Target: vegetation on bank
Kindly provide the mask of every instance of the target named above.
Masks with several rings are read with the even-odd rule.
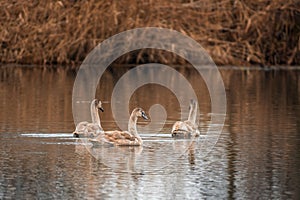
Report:
[[[228,65],[251,65],[255,64],[268,65],[300,65],[300,0],[278,0],[274,1],[266,0],[182,0],[163,1],[155,0],[137,1],[139,0],[115,1],[94,0],[42,1],[29,0],[13,1],[0,0],[0,63],[42,64],[69,64],[82,62],[85,57],[97,44],[115,34],[130,29],[141,27],[160,27],[174,29],[193,38],[205,48],[217,64]],[[145,57],[153,61],[160,61],[167,64],[183,61],[176,56],[167,52],[158,52],[154,50],[145,50],[123,56],[118,62],[136,62],[141,63]]]

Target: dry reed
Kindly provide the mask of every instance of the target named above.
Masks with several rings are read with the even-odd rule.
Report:
[[[80,63],[85,57],[98,43],[115,34],[130,29],[140,27],[162,27],[176,30],[191,37],[200,43],[208,52],[217,64],[228,65],[250,65],[254,64],[267,65],[300,65],[300,2],[296,0],[280,0],[276,1],[262,0],[196,0],[192,1],[182,0],[164,1],[154,0],[140,1],[136,0],[120,1],[98,1],[94,0],[88,1],[79,0],[59,1],[10,1],[0,0],[0,63],[49,64],[65,64]],[[122,63],[127,62],[141,63],[149,60],[165,63],[181,63],[185,61],[170,53],[146,49],[141,51],[123,56],[118,62]]]

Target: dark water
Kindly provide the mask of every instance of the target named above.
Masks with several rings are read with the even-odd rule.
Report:
[[[179,102],[173,93],[158,85],[150,85],[139,88],[132,96],[129,105],[130,109],[142,105],[147,112],[151,105],[160,103],[167,111],[167,120],[164,124],[151,117],[153,122],[162,126],[160,134],[141,129],[149,122],[140,121],[139,125],[144,141],[143,147],[114,147],[108,146],[92,147],[83,141],[72,138],[71,132],[75,129],[72,113],[72,90],[77,71],[63,68],[11,67],[1,67],[0,72],[0,170],[0,199],[80,199],[84,198],[97,199],[111,198],[134,199],[273,199],[300,199],[300,193],[300,84],[300,70],[245,70],[224,68],[220,70],[225,84],[227,99],[227,113],[224,128],[216,144],[210,153],[204,156],[198,147],[207,135],[201,135],[198,141],[174,141],[169,134],[172,124],[180,118]],[[109,70],[102,77],[96,94],[104,103],[105,112],[100,114],[104,130],[118,129],[111,111],[111,94],[115,84],[127,68],[116,67]],[[201,133],[205,133],[212,115],[209,95],[204,83],[192,69],[180,68],[180,72],[192,83],[199,100]],[[187,113],[188,105],[182,109]]]

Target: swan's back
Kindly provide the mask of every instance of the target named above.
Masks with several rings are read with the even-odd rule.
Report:
[[[142,141],[138,138],[132,135],[130,132],[126,131],[107,131],[105,132],[104,133],[104,139],[107,141],[116,145],[123,146],[138,146],[142,144]]]
[[[196,124],[197,112],[197,105],[198,107],[197,101],[193,100],[191,100],[189,108],[190,107],[188,120],[181,122],[183,121],[179,121],[175,122],[172,128],[171,132],[173,137],[187,138],[193,136],[199,136],[199,132],[197,122]]]
[[[97,137],[99,134],[104,132],[102,128],[97,124],[85,122],[81,122],[76,126],[76,130],[73,132],[73,136],[78,138],[85,137]]]

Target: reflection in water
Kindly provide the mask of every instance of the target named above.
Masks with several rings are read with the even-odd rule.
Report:
[[[71,100],[72,88],[73,82],[76,75],[73,71],[69,71],[61,68],[47,69],[49,68],[35,68],[31,67],[21,68],[16,68],[8,67],[0,69],[0,95],[1,99],[0,104],[0,114],[1,132],[69,132],[73,127]]]
[[[136,169],[136,161],[137,157],[141,156],[142,150],[143,152],[143,147],[141,146],[119,146],[107,145],[103,144],[105,145],[92,146],[88,146],[87,144],[88,150],[95,158],[99,160],[106,165],[109,166],[117,172],[134,172],[132,173],[138,172]]]
[[[296,71],[274,71],[250,73],[235,71],[236,76],[232,76],[228,88],[235,88],[235,83],[240,82],[244,83],[237,89],[229,89],[228,94],[229,107],[228,114],[228,120],[230,136],[230,145],[228,145],[228,155],[230,159],[228,164],[233,166],[229,170],[235,186],[248,189],[242,192],[236,191],[246,197],[260,198],[258,197],[274,198],[297,192],[293,185],[300,180],[289,180],[289,176],[295,176],[294,172],[291,168],[299,166],[300,162],[296,146],[299,146],[299,91],[299,73]],[[264,194],[253,193],[252,188],[265,188]],[[236,160],[242,161],[236,164]]]
[[[203,80],[192,70],[187,68],[180,68],[179,71],[190,80],[198,96],[200,111],[200,127],[201,137],[196,142],[173,140],[168,133],[173,123],[181,117],[179,103],[173,93],[158,85],[147,85],[137,89],[131,98],[129,110],[142,105],[146,111],[153,105],[159,103],[167,110],[167,122],[159,134],[144,130],[142,137],[145,142],[143,147],[115,147],[111,146],[87,147],[95,156],[91,155],[79,141],[71,136],[74,126],[72,115],[72,89],[76,72],[71,70],[60,68],[0,68],[0,169],[0,200],[5,197],[17,199],[46,198],[64,199],[69,198],[153,198],[193,198],[284,199],[300,199],[300,193],[298,186],[300,182],[299,170],[300,164],[299,148],[300,144],[300,71],[276,70],[267,71],[255,70],[240,70],[222,69],[221,73],[225,83],[227,98],[227,116],[224,129],[213,151],[204,156],[207,143],[203,142],[212,115],[210,107],[210,98]],[[115,84],[127,69],[118,67],[107,70],[101,80],[96,94],[104,103],[105,112],[100,114],[104,130],[118,129],[111,112],[111,93]],[[148,122],[139,122],[139,125],[144,125]],[[87,114],[89,111],[89,103],[87,103]],[[188,112],[188,106],[182,110]],[[126,173],[131,170],[136,173]],[[161,163],[161,168],[157,168]]]

